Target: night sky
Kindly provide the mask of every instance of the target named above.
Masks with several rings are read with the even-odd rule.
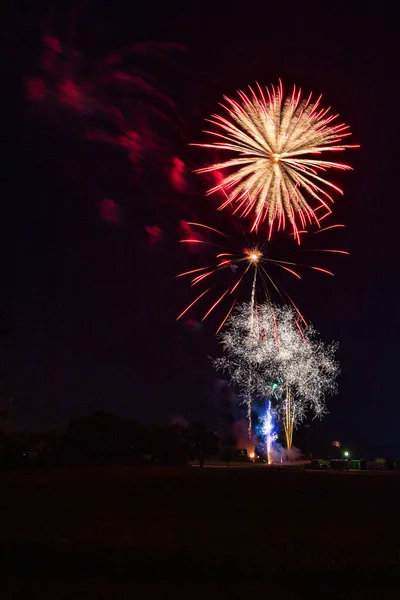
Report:
[[[287,91],[293,83],[319,94],[352,127],[352,141],[362,147],[343,156],[356,170],[334,176],[346,195],[335,199],[335,221],[347,224],[338,244],[352,252],[348,259],[334,259],[335,278],[310,275],[291,289],[298,305],[327,341],[334,339],[340,343],[341,374],[338,395],[327,402],[330,414],[317,428],[326,439],[371,440],[400,444],[398,388],[398,219],[400,215],[394,162],[398,88],[394,17],[385,2],[198,2],[163,3],[145,2],[85,2],[74,34],[84,52],[102,55],[134,41],[175,41],[187,47],[166,66],[154,68],[154,78],[176,103],[176,129],[160,128],[167,141],[155,152],[143,172],[135,173],[123,149],[85,139],[85,117],[61,109],[33,108],[26,98],[26,80],[40,70],[41,37],[46,19],[46,2],[14,2],[4,23],[2,61],[8,82],[2,89],[5,138],[2,155],[4,184],[1,202],[1,327],[11,330],[2,340],[2,399],[15,397],[14,427],[44,428],[62,425],[75,416],[101,409],[147,421],[167,421],[174,415],[211,422],[220,408],[221,392],[209,358],[220,352],[214,335],[216,320],[200,325],[196,321],[175,323],[175,318],[191,297],[188,287],[174,275],[194,262],[179,244],[180,220],[212,221],[217,201],[204,196],[206,182],[189,171],[207,158],[187,143],[202,141],[203,119],[215,110],[223,94],[231,95],[256,81],[266,85],[282,79]],[[187,164],[186,193],[174,190],[167,175],[174,155]],[[70,35],[68,25],[73,18],[53,3],[59,35]]]

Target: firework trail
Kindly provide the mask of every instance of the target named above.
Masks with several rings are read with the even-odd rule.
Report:
[[[250,297],[253,317],[254,321],[258,302],[272,301],[272,297],[278,296],[280,300],[291,303],[305,324],[305,319],[296,305],[280,283],[282,278],[279,274],[286,274],[300,280],[303,269],[311,269],[332,277],[333,272],[320,266],[276,257],[288,251],[289,243],[282,250],[277,243],[270,241],[260,233],[246,235],[243,230],[234,228],[232,222],[224,231],[199,223],[188,223],[184,225],[188,235],[180,242],[190,248],[204,248],[210,256],[210,264],[180,273],[177,277],[191,276],[191,288],[201,287],[201,291],[178,316],[177,321],[198,303],[207,303],[202,318],[203,322],[217,308],[224,306],[223,317],[217,329],[218,334],[239,299],[246,300]],[[347,251],[329,248],[316,248],[308,249],[295,243],[292,236],[292,248],[298,254],[304,254],[310,251],[322,253],[325,257],[331,254],[349,255]],[[311,237],[322,232],[344,227],[340,223],[312,232],[300,231],[299,235]]]
[[[349,165],[315,157],[328,152],[335,152],[359,146],[343,144],[343,139],[351,135],[348,125],[336,122],[337,116],[330,113],[330,109],[320,108],[321,96],[313,102],[311,93],[307,98],[302,98],[301,90],[294,86],[293,91],[284,99],[281,81],[278,86],[249,88],[249,94],[239,91],[237,100],[224,96],[225,105],[221,105],[227,113],[223,116],[214,114],[209,121],[217,129],[205,132],[213,137],[215,141],[194,145],[219,151],[227,151],[236,155],[231,159],[213,164],[196,172],[204,173],[229,169],[219,184],[209,190],[210,194],[221,190],[226,198],[220,208],[230,207],[235,214],[245,217],[251,214],[253,218],[252,230],[256,230],[265,221],[268,225],[268,238],[272,235],[273,229],[285,229],[288,220],[299,243],[299,231],[312,223],[319,223],[321,217],[331,212],[330,203],[334,202],[330,190],[343,194],[341,189],[323,176],[328,169],[351,170]],[[310,206],[311,200],[315,207]]]
[[[266,447],[268,464],[272,463],[271,456],[272,445],[277,439],[277,433],[275,429],[274,418],[270,400],[268,400],[266,409],[265,413],[261,419],[262,429],[261,427],[262,434],[264,438]]]

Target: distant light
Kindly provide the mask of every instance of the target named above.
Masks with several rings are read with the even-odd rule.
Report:
[[[344,455],[346,458],[349,457],[350,453],[348,451],[344,451]]]

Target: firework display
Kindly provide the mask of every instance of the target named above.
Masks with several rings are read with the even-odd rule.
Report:
[[[266,409],[265,414],[261,417],[262,427],[262,434],[265,440],[265,444],[267,460],[268,464],[272,464],[272,455],[271,457],[273,443],[276,441],[278,436],[275,428],[274,417],[273,411],[271,405],[271,400],[268,400]]]
[[[333,192],[344,192],[327,177],[327,172],[351,170],[349,165],[328,159],[330,153],[358,147],[344,142],[351,134],[348,126],[338,121],[338,116],[321,107],[321,98],[304,97],[297,86],[285,98],[281,81],[278,86],[249,88],[249,94],[239,91],[237,100],[224,96],[224,115],[214,114],[210,120],[213,129],[205,132],[212,137],[211,143],[192,144],[213,151],[216,155],[230,153],[230,157],[197,170],[198,173],[213,173],[216,183],[207,194],[219,193],[224,198],[219,209],[230,208],[230,215],[225,221],[229,229],[191,222],[186,224],[189,235],[180,241],[188,247],[208,249],[204,252],[213,255],[205,262],[176,276],[191,278],[191,287],[199,288],[197,295],[178,316],[178,321],[194,307],[203,311],[202,321],[215,311],[223,315],[217,329],[225,354],[213,361],[214,367],[226,374],[246,407],[249,439],[252,439],[253,408],[261,402],[266,407],[261,417],[261,433],[269,464],[273,445],[277,439],[275,420],[281,423],[288,452],[292,447],[294,430],[308,415],[319,419],[327,412],[325,402],[327,396],[336,392],[336,382],[339,366],[335,359],[337,344],[324,344],[282,285],[282,275],[288,275],[300,279],[304,267],[333,276],[332,271],[319,264],[274,251],[273,242],[290,227],[291,231],[286,237],[284,249],[294,243],[298,249],[311,250],[303,240],[314,240],[314,235],[344,227],[340,224],[326,225],[324,221],[332,211]],[[346,250],[332,248],[331,244],[321,248],[314,244],[311,251],[347,255]],[[237,244],[239,227],[243,240]],[[232,223],[236,223],[236,233],[231,231]]]
[[[281,283],[283,273],[300,280],[304,271],[308,269],[333,277],[332,271],[315,264],[308,264],[309,255],[318,252],[325,257],[329,254],[349,255],[347,251],[338,249],[314,247],[310,250],[301,246],[302,253],[298,250],[299,246],[291,239],[290,244],[276,245],[260,233],[245,233],[240,224],[236,228],[235,223],[228,222],[224,231],[199,223],[189,222],[191,234],[179,242],[186,245],[206,247],[210,262],[209,264],[178,274],[178,278],[186,276],[191,278],[191,288],[202,288],[193,301],[178,315],[177,320],[181,318],[199,301],[207,307],[203,313],[202,320],[206,319],[215,309],[224,307],[216,333],[220,331],[233,309],[236,303],[247,299],[246,291],[251,290],[252,303],[271,301],[275,297],[292,305],[300,315],[300,311]],[[302,238],[306,235],[313,236],[324,232],[328,233],[342,227],[342,224],[335,224],[311,232],[301,231]],[[316,239],[320,241],[324,237],[318,235]],[[206,233],[207,237],[200,235]]]
[[[33,55],[25,58],[24,90],[28,108],[27,131],[43,135],[43,141],[52,148],[54,129],[64,158],[78,153],[77,137],[89,143],[94,156],[102,155],[105,143],[117,148],[109,159],[118,161],[125,153],[133,170],[134,208],[103,195],[99,201],[100,218],[110,228],[134,227],[138,249],[145,243],[155,255],[162,250],[164,263],[153,261],[158,271],[170,262],[169,245],[178,233],[172,211],[179,222],[179,247],[190,255],[174,273],[178,281],[189,282],[190,294],[173,316],[196,335],[204,334],[209,322],[220,342],[221,356],[212,359],[213,368],[226,376],[241,404],[240,422],[247,427],[248,445],[256,459],[258,442],[267,464],[273,463],[279,443],[285,446],[286,457],[291,449],[295,430],[307,419],[321,419],[327,412],[326,399],[337,391],[336,381],[340,371],[336,356],[338,343],[324,343],[309,321],[310,316],[293,290],[301,279],[308,283],[310,273],[334,277],[336,258],[349,255],[338,239],[344,224],[331,220],[336,196],[344,194],[340,184],[352,167],[340,158],[359,146],[352,143],[350,127],[315,93],[303,93],[298,84],[285,89],[280,79],[273,85],[253,84],[222,97],[223,101],[207,121],[203,138],[189,145],[195,156],[186,156],[181,144],[187,142],[190,129],[185,126],[185,113],[196,123],[198,107],[187,113],[181,102],[187,87],[176,81],[173,100],[167,72],[185,48],[177,43],[142,41],[125,45],[126,33],[112,32],[106,40],[102,28],[92,21],[93,10],[82,5],[62,7],[58,2],[43,11],[37,57],[21,36],[21,47]],[[101,187],[113,186],[113,168],[101,173]],[[214,206],[211,198],[199,200],[196,186],[203,185],[202,195],[218,199]],[[171,211],[160,210],[159,198],[165,196]],[[150,282],[151,269],[137,272]],[[138,251],[132,264],[142,264]],[[139,227],[146,230],[145,240],[139,235]],[[180,79],[188,68],[183,64]],[[58,228],[59,218],[51,220]],[[339,440],[331,444],[340,449]]]
[[[238,387],[247,406],[247,415],[251,414],[252,399],[258,397],[275,399],[275,410],[283,424],[288,450],[292,445],[294,428],[303,421],[309,411],[313,417],[321,417],[326,413],[325,398],[336,391],[336,378],[339,372],[339,367],[335,359],[337,344],[326,345],[318,338],[317,333],[311,325],[304,327],[299,316],[293,308],[288,306],[278,306],[267,303],[254,307],[249,303],[238,306],[228,320],[225,328],[220,336],[226,355],[214,361],[214,366],[228,373],[232,383]]]
[[[325,172],[330,169],[347,170],[352,168],[346,164],[320,158],[322,154],[358,147],[354,145],[343,144],[343,140],[351,135],[348,125],[336,122],[337,116],[330,113],[330,109],[321,108],[321,95],[316,101],[312,101],[312,94],[303,100],[301,90],[294,87],[292,92],[285,99],[281,82],[278,86],[249,88],[249,94],[238,91],[238,101],[224,96],[226,114],[222,116],[214,114],[209,121],[216,130],[206,131],[215,141],[196,145],[217,151],[228,151],[235,155],[229,159],[198,170],[199,173],[230,170],[218,185],[210,189],[209,194],[222,190],[226,198],[220,208],[231,207],[234,213],[243,217],[251,214],[253,218],[252,229],[257,230],[261,223],[267,222],[270,237],[274,228],[285,229],[288,220],[297,238],[299,230],[314,222],[318,223],[321,217],[331,212],[332,191],[343,193],[340,188],[325,177]]]

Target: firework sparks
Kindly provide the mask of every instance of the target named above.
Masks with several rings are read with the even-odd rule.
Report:
[[[335,380],[340,368],[334,358],[337,344],[326,345],[320,340],[312,326],[303,327],[295,310],[290,306],[279,307],[266,303],[257,307],[257,322],[255,327],[252,321],[254,317],[252,306],[248,302],[237,307],[235,313],[231,315],[221,336],[221,340],[227,356],[214,360],[214,366],[228,373],[232,383],[238,388],[251,413],[251,402],[254,397],[274,397],[276,403],[275,409],[284,426],[287,448],[291,448],[294,428],[302,421],[310,409],[315,417],[321,417],[326,413],[325,396],[336,391]]]
[[[262,428],[261,429],[262,434],[265,440],[265,444],[266,448],[268,464],[271,464],[271,452],[273,443],[277,440],[277,433],[275,430],[274,417],[271,405],[270,399],[267,403],[267,407],[265,413],[261,419]]]
[[[275,255],[287,251],[287,245],[282,249],[262,235],[254,233],[248,236],[241,230],[230,228],[229,234],[200,223],[187,223],[188,237],[180,241],[191,248],[197,244],[210,250],[210,264],[180,273],[177,277],[191,276],[191,286],[195,288],[205,286],[211,294],[200,293],[177,318],[178,320],[199,301],[205,296],[204,301],[209,301],[202,317],[204,321],[218,307],[225,305],[224,316],[217,329],[218,334],[238,301],[246,289],[247,298],[251,296],[251,304],[254,310],[259,301],[271,301],[272,297],[278,296],[280,300],[291,303],[304,323],[305,321],[300,311],[280,283],[282,278],[279,274],[286,274],[300,280],[304,269],[310,269],[332,276],[333,272],[320,266],[289,260],[278,259]],[[346,250],[312,248],[312,252],[316,252],[347,255]],[[209,235],[207,239],[202,238],[194,232],[194,228]],[[299,248],[292,240],[292,246],[298,254]],[[325,228],[329,230],[343,226],[335,225]],[[302,244],[301,248],[302,253],[309,251]],[[314,233],[321,233],[320,228]],[[301,236],[308,232],[300,232]]]
[[[209,190],[210,194],[221,190],[226,198],[220,209],[230,206],[234,212],[244,217],[253,214],[252,230],[257,230],[262,222],[267,221],[270,238],[274,228],[284,230],[288,220],[299,242],[299,230],[314,222],[318,224],[322,216],[331,212],[330,204],[334,201],[329,192],[333,191],[344,194],[339,187],[326,179],[324,174],[328,169],[351,170],[348,165],[314,157],[329,151],[334,152],[359,146],[343,144],[342,140],[350,135],[349,126],[336,122],[337,116],[330,113],[330,109],[320,108],[321,96],[313,102],[311,93],[306,100],[302,98],[301,90],[296,88],[284,100],[282,84],[263,89],[257,84],[256,92],[250,87],[250,93],[238,92],[239,100],[224,97],[226,104],[221,106],[228,112],[225,116],[213,115],[209,122],[217,128],[213,131],[205,131],[217,141],[195,145],[220,151],[228,151],[238,156],[198,170],[199,173],[229,170],[218,184]],[[311,199],[315,207],[310,206]]]

